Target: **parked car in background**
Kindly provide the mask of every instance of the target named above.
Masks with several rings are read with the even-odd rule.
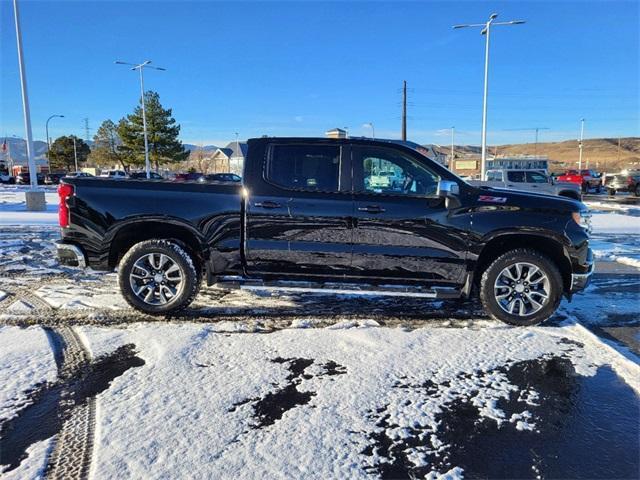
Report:
[[[14,184],[15,182],[15,177],[11,176],[8,171],[4,171],[6,172],[0,172],[0,183],[5,184]]]
[[[620,173],[605,176],[604,186],[609,195],[614,195],[618,192],[628,192],[640,197],[640,170],[634,171],[624,171]]]
[[[564,295],[569,297],[587,287],[595,261],[589,245],[590,215],[585,204],[567,198],[469,185],[437,162],[408,147],[379,140],[306,138],[260,138],[249,140],[242,185],[237,182],[131,182],[84,179],[65,179],[58,188],[61,240],[56,244],[60,263],[110,271],[118,268],[118,285],[125,300],[136,309],[155,315],[168,315],[187,307],[198,294],[202,281],[227,287],[304,292],[459,299],[478,294],[485,310],[491,317],[516,325],[532,325],[551,317]],[[367,185],[366,178],[377,173],[371,166],[382,165],[381,171],[399,171],[406,180],[400,190]]]
[[[145,180],[147,179],[146,172],[142,171],[144,172],[130,172],[129,174],[129,178],[132,179],[140,179]],[[163,176],[155,172],[150,172],[150,179],[153,180],[163,180],[164,178]]]
[[[557,177],[558,182],[567,182],[579,185],[583,193],[587,193],[591,188],[595,189],[597,193],[600,193],[602,186],[602,176],[593,170],[587,169],[583,169],[581,170],[568,170],[564,174]]]
[[[216,173],[214,174],[208,174],[203,176],[198,179],[199,182],[241,182],[242,178],[236,174],[230,173]]]
[[[120,179],[124,179],[129,178],[128,174],[123,170],[105,170],[98,176],[101,178]]]
[[[66,173],[50,173],[46,174],[44,179],[44,183],[48,185],[55,185],[59,183],[60,179],[64,177]]]
[[[535,170],[499,169],[493,169],[486,172],[486,181],[481,181],[473,180],[469,181],[470,184],[480,186],[486,186],[494,188],[503,188],[509,190],[519,190],[528,192],[562,196],[576,200],[581,200],[581,192],[580,188],[577,184],[565,182],[554,182],[551,177],[541,171]]]
[[[30,183],[30,174],[27,172],[22,172],[15,176],[15,183],[21,185],[29,185]],[[45,178],[43,174],[39,173],[37,173],[37,183],[41,185],[45,183]]]
[[[188,173],[179,173],[175,174],[175,176],[174,181],[178,182],[191,181],[199,181],[204,175],[205,174],[194,172],[190,172]]]
[[[89,173],[80,171],[81,172],[69,172],[64,176],[67,178],[92,178],[95,176]]]

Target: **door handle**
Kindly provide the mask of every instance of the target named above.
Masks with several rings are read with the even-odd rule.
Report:
[[[257,202],[253,205],[256,207],[271,209],[281,208],[282,206],[281,204],[276,202],[270,201],[266,201],[262,202]]]
[[[373,206],[359,207],[358,206],[358,211],[372,213],[381,213],[385,212],[385,209],[377,205],[371,205]]]

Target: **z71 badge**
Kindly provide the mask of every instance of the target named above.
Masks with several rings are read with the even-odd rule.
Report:
[[[507,198],[505,197],[501,197],[485,195],[481,195],[478,197],[478,201],[482,202],[495,203],[506,203]]]

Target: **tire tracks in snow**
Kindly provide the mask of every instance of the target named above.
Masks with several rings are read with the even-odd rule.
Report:
[[[56,436],[45,470],[45,479],[83,479],[88,478],[93,454],[96,408],[96,402],[95,397],[89,397],[87,401],[75,407],[70,416],[64,423],[61,430]],[[59,377],[64,380],[75,377],[90,364],[91,356],[88,350],[73,328],[68,326],[46,328],[58,363]]]
[[[44,471],[45,478],[71,480],[88,478],[93,454],[96,408],[96,397],[91,397],[73,409],[68,419],[64,422],[61,430],[55,437]],[[72,326],[65,325],[45,326],[44,328],[51,346],[58,371],[58,378],[64,382],[80,375],[87,368],[91,361],[91,354]],[[0,306],[5,312],[20,318],[25,317],[48,319],[55,315],[55,310],[43,299],[34,293],[32,289],[22,285],[3,285],[2,289],[8,294],[0,302]]]

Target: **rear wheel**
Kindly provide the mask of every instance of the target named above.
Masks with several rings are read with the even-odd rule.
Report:
[[[187,307],[194,299],[200,289],[200,276],[191,255],[180,245],[168,240],[148,240],[136,244],[125,254],[119,265],[118,278],[121,292],[126,301],[133,307],[148,314],[157,315],[165,315],[177,312]]]
[[[486,312],[493,318],[513,325],[526,326],[538,324],[549,318],[556,310],[561,300],[563,287],[561,274],[554,262],[547,257],[533,250],[527,249],[517,249],[505,253],[496,259],[484,272],[481,279],[480,292],[480,298]]]

